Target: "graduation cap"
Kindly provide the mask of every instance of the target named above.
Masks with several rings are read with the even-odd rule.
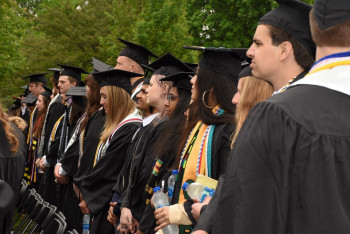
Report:
[[[192,86],[190,82],[191,76],[195,73],[191,72],[180,72],[160,79],[160,81],[170,81],[174,82],[173,87],[177,87],[188,91],[191,91]]]
[[[52,98],[50,97],[52,93],[52,89],[48,88],[49,87],[44,86],[45,91],[40,94],[40,95],[44,96],[48,99],[50,100]]]
[[[46,70],[48,71],[52,71],[53,73],[53,78],[57,80],[58,80],[60,75],[61,69],[59,68],[50,68]]]
[[[143,76],[142,75],[142,74],[135,73],[123,70],[117,69],[113,69],[111,70],[95,73],[93,75],[98,83],[100,84],[100,87],[107,86],[116,86],[121,88],[128,92],[130,95],[132,90],[130,79],[130,78]]]
[[[168,76],[176,73],[183,72],[193,72],[192,68],[191,68],[187,65],[181,61],[171,54],[169,53],[168,53],[163,56],[147,66],[146,65],[147,69],[156,71],[157,70],[163,67],[166,69],[166,73],[168,74],[164,74],[162,75]]]
[[[35,104],[36,100],[37,102],[37,97],[36,97],[32,94],[31,93],[29,94],[20,102],[30,104]]]
[[[92,64],[94,69],[93,70],[91,73],[95,73],[114,69],[113,67],[95,58],[92,58]]]
[[[253,76],[252,74],[252,70],[249,66],[245,66],[247,67],[244,67],[240,73],[239,72],[238,79],[249,76]]]
[[[24,85],[26,86],[21,86],[21,89],[28,89],[28,85]]]
[[[324,30],[328,28],[345,22],[350,20],[350,1],[348,0],[316,0],[314,4],[314,7],[313,14],[318,25],[321,30]]]
[[[241,70],[241,64],[246,58],[247,48],[229,48],[221,47],[217,48],[213,47],[208,47],[188,46],[184,46],[185,49],[200,50],[204,52],[199,62],[199,67],[204,67],[208,69],[216,72],[222,74],[227,77],[234,80],[237,79],[238,75]]]
[[[45,74],[49,74],[47,73],[35,73],[37,74],[32,74],[25,77],[23,78],[29,78],[29,83],[34,82],[40,82],[44,84],[45,86],[47,83],[47,82]]]
[[[198,64],[194,63],[185,63],[186,65],[190,67],[193,71],[197,71],[196,70],[198,66]]]
[[[272,10],[259,19],[259,24],[265,24],[270,25],[276,27],[289,34],[301,43],[308,50],[311,55],[315,56],[315,52],[316,48],[315,44],[312,39],[310,28],[309,18],[309,14],[311,9],[311,5],[305,3],[297,0],[277,0],[279,7]]]
[[[73,78],[79,82],[81,81],[81,74],[88,74],[88,72],[87,72],[81,68],[67,65],[57,64],[57,65],[61,66],[63,70],[61,71],[60,76],[69,76]]]
[[[159,57],[146,48],[142,46],[125,40],[119,38],[117,39],[126,45],[126,46],[119,54],[119,56],[125,56],[133,60],[139,64],[146,64],[146,66],[149,62],[149,56],[157,58]]]
[[[74,86],[72,87],[67,91],[66,96],[86,96],[87,90],[86,92],[86,87],[78,87],[78,86],[76,87]]]
[[[19,97],[11,97],[16,101],[14,101],[12,106],[11,107],[12,110],[15,109],[19,108],[21,105],[21,98]]]

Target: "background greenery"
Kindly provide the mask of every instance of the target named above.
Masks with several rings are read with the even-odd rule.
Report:
[[[51,67],[57,67],[57,63],[69,64],[82,67],[88,71],[92,71],[91,59],[95,57],[113,66],[120,50],[124,47],[117,39],[118,37],[144,45],[160,56],[168,51],[186,62],[197,63],[199,54],[193,51],[182,49],[183,45],[239,47],[249,47],[259,18],[278,4],[273,0],[16,0],[0,0],[0,102],[7,106],[13,101],[12,96],[17,96],[24,92],[19,88],[27,83],[23,77],[29,74],[42,72]],[[302,0],[312,5],[313,0]]]

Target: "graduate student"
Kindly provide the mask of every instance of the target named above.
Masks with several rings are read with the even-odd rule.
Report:
[[[347,107],[350,103],[348,87],[349,59],[350,5],[348,1],[336,1],[316,0],[314,7],[310,14],[311,32],[317,46],[315,63],[308,74],[301,80],[296,82],[280,95],[275,95],[266,102],[258,104],[249,115],[241,130],[230,158],[223,184],[224,189],[220,195],[212,233],[315,233],[346,233],[350,230],[348,213],[344,212],[350,208],[347,200],[341,199],[348,196],[350,192],[346,184],[349,177],[348,164],[349,134],[350,127],[348,120],[350,113]]]
[[[168,53],[163,56],[149,65],[150,70],[155,70],[151,78],[149,87],[146,89],[147,95],[147,103],[152,106],[155,107],[158,113],[149,117],[143,121],[143,127],[139,137],[137,143],[132,151],[134,155],[131,164],[130,179],[121,201],[121,208],[120,227],[121,231],[136,229],[142,217],[145,208],[149,201],[144,195],[146,185],[153,166],[153,163],[157,156],[156,152],[154,150],[158,147],[155,143],[159,133],[168,119],[164,110],[165,108],[165,102],[172,83],[171,81],[159,81],[164,77],[175,74],[179,72],[192,72],[192,69],[174,56]]]
[[[144,72],[142,65],[149,65],[149,57],[159,58],[159,57],[146,48],[140,45],[118,38],[118,40],[124,44],[125,46],[120,53],[116,61],[115,69],[119,69],[128,71],[141,74],[143,75],[139,77],[134,77],[130,79],[132,87],[132,93],[131,98],[136,101],[135,97],[140,90],[143,80],[143,76]]]
[[[93,216],[93,220],[90,226],[90,233],[114,233],[114,227],[107,220],[107,214],[112,194],[112,189],[117,181],[119,173],[124,163],[128,146],[135,132],[139,127],[143,119],[135,107],[135,103],[130,99],[131,89],[130,78],[139,76],[140,74],[125,71],[123,70],[115,69],[94,74],[95,79],[100,83],[101,104],[105,110],[106,116],[106,120],[103,131],[100,137],[100,141],[96,150],[93,165],[86,173],[83,179],[80,183],[80,188],[81,198],[80,207],[83,214],[89,213]]]
[[[215,49],[203,48],[204,52],[199,62],[197,73],[191,80],[192,86],[192,97],[193,102],[190,108],[190,118],[182,137],[180,147],[180,154],[177,155],[178,175],[175,185],[172,206],[160,208],[155,211],[155,217],[157,220],[157,231],[170,223],[179,224],[180,233],[185,233],[191,231],[196,222],[191,216],[190,209],[193,201],[189,200],[181,188],[184,182],[192,182],[196,180],[196,175],[201,174],[216,179],[225,172],[228,156],[230,149],[230,137],[235,129],[234,121],[235,105],[231,103],[232,98],[237,88],[236,86],[238,74],[241,70],[241,54],[246,51],[243,49]]]
[[[10,194],[2,194],[6,191],[11,192],[8,191],[8,187],[3,184],[1,184],[0,190],[2,195],[0,199],[1,208],[0,213],[0,229],[1,233],[7,234],[11,234],[12,221],[14,205],[16,200],[19,193],[20,185],[24,169],[24,165],[26,149],[25,138],[23,132],[14,124],[10,122],[7,116],[3,111],[2,107],[0,106],[0,177],[1,182],[6,182],[12,190],[11,197],[12,202],[9,202],[8,196],[6,196]],[[5,204],[7,209],[5,211]]]

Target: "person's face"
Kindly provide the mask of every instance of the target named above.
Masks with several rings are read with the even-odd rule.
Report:
[[[61,94],[66,94],[66,92],[74,85],[70,83],[68,76],[60,76],[59,78],[58,87],[60,91]]]
[[[258,26],[254,35],[252,44],[246,53],[248,57],[252,59],[250,66],[252,69],[252,73],[254,77],[265,80],[270,81],[271,76],[273,75],[275,71],[278,66],[279,56],[278,50],[278,46],[272,45],[272,40],[270,36],[269,31],[270,31],[268,27],[264,25],[258,25]]]
[[[156,76],[157,75],[153,75],[151,78],[149,87],[146,89],[147,97],[147,104],[155,107],[160,111],[162,110],[162,106],[164,106],[164,101],[162,97],[163,91],[162,87],[161,87],[157,81]]]
[[[124,56],[120,56],[117,58],[116,65],[114,68],[114,69],[118,69],[127,71],[131,71],[132,69],[130,65],[130,59],[128,57]]]
[[[241,88],[242,85],[241,78],[238,82],[238,86],[237,88],[238,90],[234,96],[232,100],[232,102],[235,106],[236,105],[239,103],[240,99],[241,90],[242,86]]]
[[[179,96],[177,87],[171,87],[171,88],[168,95],[167,99],[165,101],[165,111],[168,116],[171,117],[179,101]]]
[[[41,94],[40,96],[39,94],[37,102],[37,107],[39,111],[43,111],[45,107],[44,100],[44,98]]]
[[[107,96],[106,87],[104,86],[105,87],[101,87],[100,91],[101,99],[100,98],[100,103],[103,107],[105,111],[106,114],[108,114],[109,108],[108,109],[109,103],[109,101]]]
[[[37,97],[41,94],[39,93],[42,93],[42,84],[39,84],[32,82],[28,84],[29,88],[28,88],[31,93],[35,96]]]
[[[147,103],[147,96],[146,89],[150,86],[147,84],[143,84],[140,91],[136,96],[137,100],[137,104],[136,105],[138,109],[147,112],[149,109],[149,105]]]
[[[194,75],[190,81],[192,85],[191,94],[191,98],[192,100],[196,100],[197,98],[197,92],[198,94],[196,86],[197,74],[195,76]]]

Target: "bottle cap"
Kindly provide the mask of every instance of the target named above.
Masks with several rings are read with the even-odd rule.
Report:
[[[204,191],[207,192],[211,192],[216,191],[212,189],[207,187],[204,187]]]
[[[183,190],[186,190],[188,186],[188,183],[186,182],[185,181],[182,187]]]
[[[178,174],[178,170],[172,170],[172,175],[177,175]]]
[[[158,186],[154,188],[153,191],[153,192],[157,192],[161,190],[159,186]]]

